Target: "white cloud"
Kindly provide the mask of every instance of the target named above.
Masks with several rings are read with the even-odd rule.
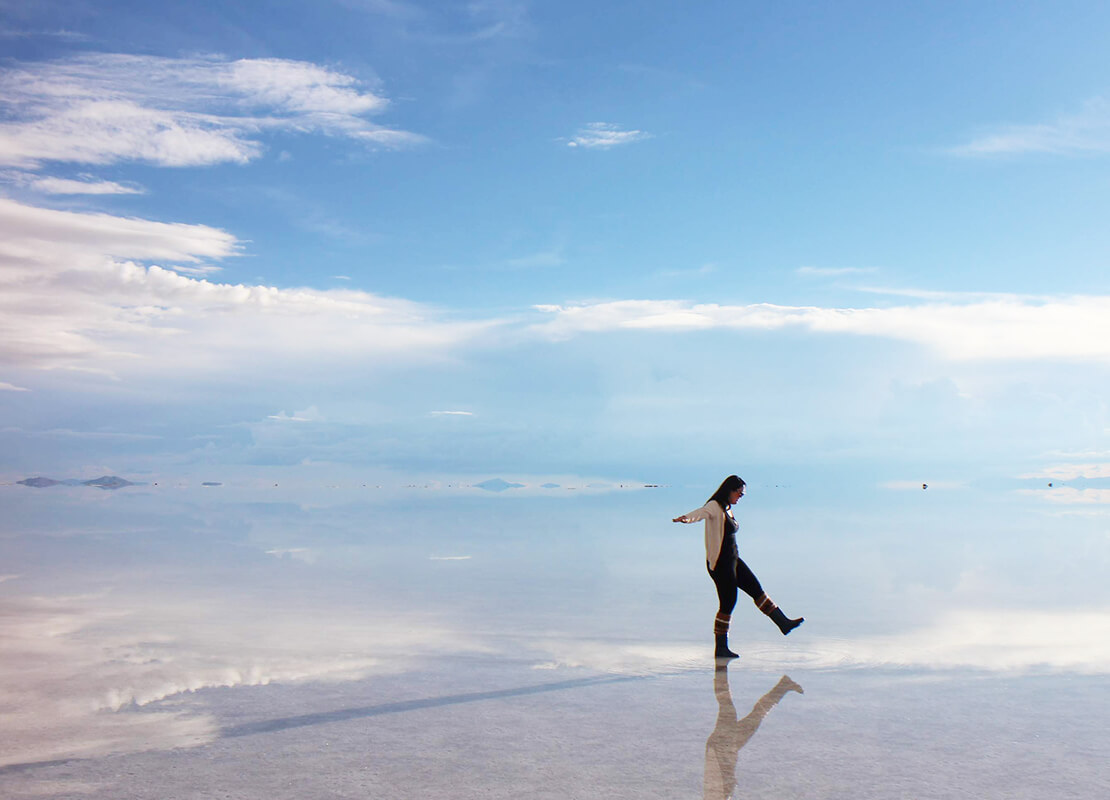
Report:
[[[389,102],[379,94],[363,90],[355,77],[307,62],[276,59],[248,59],[232,61],[216,58],[176,59],[115,54],[92,54],[60,61],[27,63],[0,73],[0,106],[7,120],[0,124],[0,164],[33,169],[48,161],[103,165],[131,159],[166,166],[206,165],[223,162],[245,163],[263,152],[258,136],[267,131],[318,132],[391,148],[424,140],[419,135],[373,124],[364,117],[384,111]]]
[[[206,226],[177,223],[165,223],[98,213],[83,213],[46,209],[0,198],[0,257],[5,265],[38,273],[44,267],[54,266],[80,269],[103,263],[106,258],[135,259],[154,259],[195,263],[205,259],[218,259],[236,254],[239,248],[235,237],[224,231]]]
[[[649,138],[649,134],[639,130],[624,130],[616,124],[601,122],[585,124],[567,144],[571,147],[582,147],[594,149],[608,149]]]
[[[29,389],[6,382],[0,381],[0,391],[23,392],[31,391]]]
[[[46,194],[71,195],[116,195],[139,194],[145,193],[144,189],[111,181],[83,180],[67,179],[52,177],[34,179],[30,184],[33,189]]]
[[[187,270],[205,270],[202,259],[218,259],[238,254],[239,244],[232,234],[210,227],[39,208],[0,198],[0,362],[114,372],[122,365],[142,361],[149,369],[209,369],[234,363],[253,364],[260,358],[362,358],[420,351],[439,356],[448,347],[491,328],[492,322],[453,322],[435,310],[415,303],[349,290],[322,290],[221,283],[182,275],[172,269],[136,263],[149,260],[187,263]]]
[[[977,157],[1037,153],[1059,155],[1090,155],[1110,152],[1110,104],[1101,98],[1088,101],[1078,113],[1061,117],[1052,122],[1046,123],[1005,126],[977,137],[962,145],[949,149],[953,155]]]
[[[443,411],[435,411],[429,412],[429,416],[473,416],[473,412],[458,410],[445,410]]]
[[[267,419],[283,422],[312,422],[323,421],[323,417],[315,406],[299,411],[295,411],[291,416],[282,411],[275,415],[269,415]]]
[[[716,329],[735,330],[772,330],[798,328],[821,334],[848,334],[904,340],[925,346],[952,360],[986,360],[1061,359],[1110,363],[1110,296],[1074,296],[1037,300],[1014,297],[998,297],[972,302],[936,302],[880,308],[833,308],[763,304],[736,306],[692,303],[674,300],[625,300],[574,305],[543,305],[535,307],[550,319],[533,327],[537,333],[558,339],[582,333],[624,330],[691,331]]]
[[[1098,463],[1083,463],[1059,464],[1046,467],[1036,472],[1020,476],[1025,479],[1042,478],[1056,480],[1072,480],[1082,478],[1091,479],[1110,478],[1110,463],[1102,462]]]

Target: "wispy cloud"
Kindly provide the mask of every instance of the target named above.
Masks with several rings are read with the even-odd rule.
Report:
[[[1090,505],[1094,504],[1103,505],[1110,504],[1110,489],[1078,488],[1065,486],[1048,489],[1026,490],[1020,490],[1021,494],[1037,497],[1056,504],[1073,505]]]
[[[932,490],[947,490],[964,488],[966,484],[958,481],[914,480],[889,480],[879,484],[881,488],[898,491],[909,490],[913,491]]]
[[[74,42],[80,42],[89,41],[90,37],[87,34],[61,29],[51,31],[47,30],[30,30],[0,29],[0,39],[46,38],[50,38]]]
[[[140,187],[126,185],[111,181],[102,181],[93,179],[79,180],[50,177],[34,179],[30,184],[33,189],[46,194],[67,195],[127,195],[144,194],[145,190]]]
[[[697,267],[693,267],[681,269],[674,269],[660,270],[654,274],[666,278],[690,278],[703,277],[715,273],[718,269],[718,265],[713,262],[707,262]]]
[[[624,300],[574,305],[541,305],[535,307],[550,318],[532,327],[537,333],[556,339],[587,333],[622,330],[691,331],[716,329],[753,330],[805,329],[818,334],[847,334],[895,339],[917,343],[953,360],[994,360],[1061,359],[1110,363],[1110,296],[1097,295],[1035,300],[1013,297],[1003,297],[971,302],[931,302],[882,308],[837,308],[756,304],[740,306],[692,303],[674,300]]]
[[[606,149],[629,144],[649,138],[649,134],[639,130],[625,130],[616,124],[601,122],[593,122],[583,126],[566,144],[571,147],[582,147],[592,149]]]
[[[506,260],[505,264],[512,268],[524,269],[556,267],[565,263],[565,259],[559,250],[547,250],[538,252],[524,256],[513,258]]]
[[[1030,154],[1073,155],[1096,155],[1110,152],[1110,103],[1101,98],[1089,100],[1078,113],[1062,116],[1051,122],[1000,126],[948,151],[955,156],[980,157]]]
[[[282,422],[314,422],[323,421],[323,417],[314,405],[308,408],[300,411],[295,411],[292,415],[287,414],[283,411],[277,414],[268,416],[267,419]]]
[[[874,273],[878,270],[873,267],[851,267],[831,268],[807,266],[802,266],[795,270],[796,274],[804,276],[823,277],[838,277],[847,275],[868,274]]]
[[[435,411],[429,412],[429,416],[473,416],[473,412],[460,410],[445,410],[443,411]]]
[[[1056,480],[1095,479],[1110,478],[1110,463],[1104,462],[1096,463],[1078,463],[1058,464],[1045,467],[1035,472],[1019,476],[1024,479],[1042,478]]]
[[[6,382],[0,381],[0,391],[21,392],[26,392],[30,391],[29,389]]]
[[[70,439],[122,441],[145,441],[162,439],[161,435],[143,434],[117,431],[77,430],[65,428],[57,428],[39,431],[22,432],[25,436]]]
[[[380,94],[363,89],[356,77],[307,62],[277,59],[247,59],[232,61],[213,57],[181,59],[113,54],[91,54],[61,61],[24,63],[0,73],[0,107],[6,119],[0,126],[0,164],[34,169],[50,161],[101,165],[130,160],[165,166],[207,165],[223,162],[244,163],[258,157],[264,148],[258,137],[269,131],[316,132],[390,148],[422,141],[419,135],[374,124],[365,117],[384,111],[389,102]]]

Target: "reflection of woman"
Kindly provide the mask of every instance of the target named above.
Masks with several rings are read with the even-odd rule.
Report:
[[[719,600],[719,609],[715,619],[714,630],[716,643],[715,658],[736,658],[737,654],[728,649],[727,637],[731,615],[736,603],[738,588],[753,598],[757,607],[774,621],[784,635],[802,623],[804,618],[790,619],[769,599],[755,575],[738,555],[735,538],[738,526],[729,509],[744,495],[745,482],[734,474],[725,479],[715,493],[701,508],[675,518],[673,522],[691,523],[704,519],[707,568],[715,584]]]
[[[739,751],[755,733],[765,716],[790,691],[803,692],[802,687],[784,675],[775,686],[756,703],[750,713],[742,719],[738,719],[729,689],[727,665],[720,665],[715,669],[714,688],[719,707],[717,722],[706,743],[706,757],[704,779],[704,797],[708,800],[724,800],[732,796],[737,783],[735,773]]]

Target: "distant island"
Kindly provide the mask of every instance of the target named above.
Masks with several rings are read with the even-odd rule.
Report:
[[[494,478],[478,483],[473,484],[476,488],[480,488],[488,491],[499,492],[515,488],[523,488],[524,484],[515,483],[511,483],[500,478]]]
[[[57,480],[46,477],[34,477],[21,480],[16,483],[35,488],[45,488],[58,485],[71,486],[91,486],[103,489],[117,489],[128,486],[140,485],[120,477],[107,475],[88,480],[74,479]]]

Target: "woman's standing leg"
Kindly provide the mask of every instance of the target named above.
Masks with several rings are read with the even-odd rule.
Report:
[[[804,622],[804,618],[788,619],[785,615],[767,595],[762,588],[760,582],[742,559],[737,558],[736,571],[736,578],[738,587],[751,597],[760,611],[761,611],[773,620],[784,636]]]
[[[715,658],[736,658],[737,654],[728,649],[727,639],[731,616],[736,603],[738,594],[736,574],[736,560],[722,555],[719,559],[716,569],[710,569],[707,562],[707,568],[716,588],[719,600],[719,607],[714,624],[715,648]]]

